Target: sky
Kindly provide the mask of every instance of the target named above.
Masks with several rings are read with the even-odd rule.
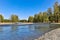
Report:
[[[54,4],[57,0],[0,0],[0,14],[2,14],[3,15],[5,19],[9,19],[12,14],[20,16],[19,17],[19,19],[28,19],[29,16],[33,16],[33,15],[38,13],[41,12],[47,11],[48,8],[53,8]],[[60,0],[57,1],[60,2]]]

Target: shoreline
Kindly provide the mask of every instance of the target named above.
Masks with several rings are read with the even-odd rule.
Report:
[[[60,40],[60,28],[58,28],[53,30],[52,30],[44,34],[38,38],[34,40]]]
[[[11,25],[24,25],[33,24],[35,23],[0,23],[0,26]]]
[[[53,26],[57,24],[58,26],[60,23],[0,23],[0,25],[28,25],[32,24],[30,25],[34,24],[45,25],[49,25]]]
[[[1,24],[34,24],[32,23],[0,23]]]
[[[41,27],[48,26],[49,26],[49,23],[0,23],[0,27],[1,26],[9,25],[7,26],[12,25],[22,26],[27,25],[40,25]]]

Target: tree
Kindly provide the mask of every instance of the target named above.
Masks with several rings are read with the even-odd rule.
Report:
[[[27,20],[23,19],[23,20],[18,21],[20,22],[29,22]]]
[[[50,8],[49,7],[47,11],[49,16],[52,15],[52,9]]]
[[[48,8],[48,12],[47,10],[48,14],[50,23],[51,21],[52,23],[54,18],[52,14],[52,9],[50,8]]]
[[[3,22],[4,20],[3,14],[2,16],[0,13],[0,22]]]
[[[10,22],[12,21],[8,19],[4,19],[4,22]]]
[[[34,17],[33,22],[38,22],[38,14],[35,14]]]
[[[19,20],[18,16],[16,15],[11,15],[11,21],[14,22],[18,22]]]
[[[59,13],[60,11],[60,4],[59,6]]]
[[[33,22],[33,16],[29,16],[28,21],[29,22]]]
[[[38,15],[38,20],[37,18],[38,22],[43,22],[43,13],[40,12]]]
[[[47,12],[43,12],[43,22],[48,22],[49,21]]]
[[[57,1],[54,6],[54,18],[55,22],[58,22],[59,20],[59,6]]]

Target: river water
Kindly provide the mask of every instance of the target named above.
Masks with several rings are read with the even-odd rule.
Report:
[[[40,37],[40,36],[49,30],[50,30],[49,26],[45,26],[43,27],[39,25],[35,24],[37,25],[28,25],[18,26],[14,25],[8,26],[0,26],[0,40],[33,40]]]

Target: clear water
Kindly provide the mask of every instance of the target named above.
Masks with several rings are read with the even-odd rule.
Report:
[[[50,29],[49,27],[42,27],[39,25],[29,25],[19,26],[15,26],[17,25],[13,26],[12,25],[10,26],[0,26],[0,40],[33,40],[41,36],[42,34]]]

